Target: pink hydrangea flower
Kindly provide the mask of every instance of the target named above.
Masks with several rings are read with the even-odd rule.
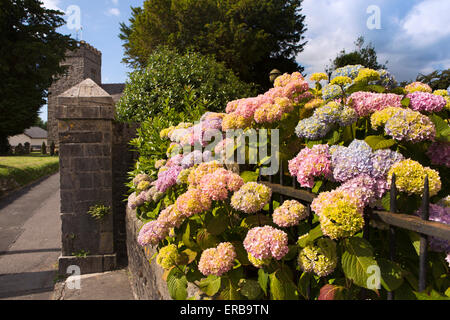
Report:
[[[281,206],[275,209],[273,215],[273,222],[277,225],[281,227],[290,227],[298,225],[300,221],[306,219],[308,216],[308,212],[306,209],[306,207],[297,201],[293,200],[289,200],[284,202]]]
[[[228,242],[219,244],[216,248],[211,248],[204,251],[201,256],[199,263],[198,268],[201,273],[206,276],[213,275],[217,276],[221,276],[232,269],[234,261],[237,256],[233,245]]]
[[[169,229],[166,224],[158,220],[154,220],[144,225],[141,229],[139,233],[137,241],[142,246],[151,245],[155,245],[162,240],[167,237],[168,233],[169,233]]]
[[[250,230],[247,235],[244,241],[244,247],[248,253],[252,256],[257,259],[268,259],[273,257],[277,260],[281,260],[289,251],[288,244],[288,237],[286,233],[280,230],[274,228],[270,226],[266,226],[262,227],[257,227]]]
[[[315,145],[312,149],[308,148],[303,148],[297,156],[297,157],[289,161],[289,171],[292,176],[296,177],[301,186],[311,188],[314,186],[314,177],[324,177],[328,179],[332,177],[331,157],[328,145]]]
[[[410,103],[409,108],[415,111],[430,112],[438,112],[442,110],[446,105],[446,101],[444,97],[426,92],[417,91],[407,95],[406,98],[410,98]]]
[[[382,110],[388,107],[402,107],[401,100],[402,102],[402,95],[364,92],[354,92],[349,98],[350,106],[353,107],[360,117],[365,117],[376,111]]]
[[[211,207],[211,199],[199,189],[195,188],[190,188],[187,192],[180,196],[178,198],[176,202],[176,207],[181,213],[187,217],[190,217],[196,214],[209,210]]]

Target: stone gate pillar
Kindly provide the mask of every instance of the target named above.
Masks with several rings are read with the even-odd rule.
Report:
[[[56,113],[60,146],[60,168],[62,239],[62,254],[59,260],[59,274],[66,274],[69,266],[78,266],[82,274],[95,273],[113,270],[116,266],[116,255],[114,251],[114,242],[113,213],[109,214],[99,221],[92,218],[88,213],[90,207],[96,205],[113,206],[112,191],[113,178],[112,173],[112,142],[114,111],[114,103],[111,96],[89,78],[59,96],[59,107]]]

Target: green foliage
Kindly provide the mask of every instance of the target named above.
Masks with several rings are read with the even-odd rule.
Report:
[[[159,47],[149,56],[145,69],[139,69],[132,72],[128,81],[123,95],[117,105],[117,113],[120,120],[140,123],[161,113],[168,107],[174,112],[186,112],[186,102],[196,101],[210,111],[220,111],[224,110],[228,101],[255,93],[253,87],[241,81],[228,69],[221,63],[215,61],[212,57],[189,51],[182,55],[167,47]],[[190,96],[187,101],[185,96]]]
[[[132,175],[139,172],[146,172],[153,176],[157,176],[154,167],[154,163],[158,160],[166,157],[166,152],[170,142],[160,137],[160,131],[171,126],[176,125],[181,122],[190,122],[199,119],[206,110],[205,103],[195,97],[193,91],[186,91],[182,97],[182,102],[183,108],[178,111],[172,108],[167,99],[162,107],[162,111],[153,117],[143,121],[137,131],[136,138],[129,142],[139,154],[139,159],[136,164],[135,171]]]
[[[47,153],[47,148],[45,142],[43,142],[41,146],[41,153],[44,155],[48,154]]]
[[[219,291],[221,287],[221,278],[216,276],[208,276],[207,278],[201,279],[203,280],[199,282],[199,287],[203,292],[209,296],[213,296],[217,294]]]
[[[52,142],[50,148],[50,156],[54,156],[55,154],[55,149],[56,147],[54,142]]]
[[[30,154],[31,150],[31,146],[29,142],[26,142],[24,145],[24,154]]]
[[[87,213],[93,218],[96,220],[101,220],[112,212],[111,207],[102,205],[96,205],[90,207]]]
[[[355,42],[356,49],[348,54],[345,50],[342,50],[327,68],[327,73],[331,74],[335,70],[339,68],[344,67],[348,65],[362,65],[368,68],[376,70],[379,69],[386,69],[387,60],[384,64],[379,64],[377,54],[375,49],[371,43],[370,43],[364,47],[365,40],[363,36],[360,36]]]
[[[369,289],[374,289],[369,287],[368,284],[369,277],[372,275],[369,268],[378,267],[377,261],[375,260],[372,246],[369,242],[361,238],[354,237],[343,240],[343,252],[341,261],[343,270],[347,278],[352,280],[356,285]]]
[[[190,48],[203,54],[213,54],[219,61],[223,62],[237,74],[243,81],[257,83],[265,87],[269,86],[269,72],[275,68],[285,72],[302,71],[295,59],[296,55],[302,51],[305,43],[303,34],[306,30],[304,23],[305,16],[301,14],[302,0],[236,0],[226,1],[204,0],[146,0],[141,8],[132,8],[132,16],[129,21],[129,25],[122,23],[120,37],[124,41],[125,55],[124,61],[134,66],[144,66],[147,61],[147,57],[153,53],[159,45],[167,45],[174,48],[183,53]]]
[[[38,118],[38,111],[46,102],[47,91],[56,76],[62,75],[65,69],[60,64],[64,59],[66,50],[76,48],[75,41],[57,32],[58,28],[64,25],[63,12],[45,9],[39,0],[10,0],[0,2],[0,75],[2,82],[0,93],[2,100],[0,104],[0,153],[6,151],[5,137],[11,136],[22,133],[25,129],[34,125]]]
[[[80,258],[87,258],[85,257],[89,256],[90,252],[88,251],[86,251],[82,249],[80,250],[71,254],[74,256]]]
[[[416,79],[416,81],[417,81],[428,84],[433,90],[446,89],[450,87],[450,69],[445,69],[447,70],[436,70],[432,72],[429,74],[423,75],[425,74],[419,74]]]
[[[172,299],[179,300],[186,300],[187,298],[187,288],[188,282],[186,276],[182,271],[177,268],[173,268],[167,277],[167,283],[169,294],[171,295]]]

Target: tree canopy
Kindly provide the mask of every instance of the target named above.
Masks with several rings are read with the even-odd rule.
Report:
[[[388,64],[387,60],[384,65],[379,63],[376,51],[372,44],[370,43],[364,46],[365,42],[364,36],[360,36],[355,42],[356,47],[354,51],[347,53],[344,49],[337,55],[335,59],[331,61],[331,65],[327,67],[327,73],[331,74],[335,70],[339,68],[344,67],[348,65],[362,65],[368,68],[376,70],[381,69],[386,69],[386,64]]]
[[[120,120],[127,121],[142,122],[148,118],[164,112],[167,106],[176,112],[183,112],[185,108],[186,95],[192,96],[187,100],[199,100],[209,111],[224,111],[228,101],[256,94],[254,86],[241,81],[234,73],[212,57],[203,55],[197,52],[189,51],[182,55],[166,46],[160,46],[149,57],[146,69],[138,69],[131,73],[123,94],[117,105],[117,115]]]
[[[425,74],[419,74],[416,79],[416,81],[419,81],[428,84],[434,90],[442,89],[446,89],[450,87],[450,69],[445,69],[447,70],[436,70],[432,72],[429,74],[423,75]]]
[[[303,34],[306,30],[304,23],[305,16],[301,14],[302,0],[227,0],[223,1],[213,0],[146,0],[141,8],[132,8],[132,16],[129,21],[129,25],[122,23],[120,37],[124,42],[125,56],[123,61],[135,67],[145,67],[149,55],[160,45],[168,45],[183,53],[190,49],[206,54],[213,54],[218,61],[224,62],[227,67],[232,69],[245,82],[255,82],[267,88],[270,84],[268,75],[271,70],[276,68],[284,72],[299,71],[304,69],[295,62],[295,56],[302,51],[305,43]]]
[[[48,89],[52,83],[54,77],[63,73],[65,69],[59,63],[64,59],[66,51],[75,47],[75,41],[68,37],[59,33],[55,30],[65,23],[61,12],[44,8],[39,0],[2,0],[0,4],[0,76],[2,80],[0,86],[0,152],[4,152],[7,147],[7,137],[13,135],[22,133],[24,129],[28,128],[36,123],[38,116],[38,112],[42,105],[46,103],[45,99]]]

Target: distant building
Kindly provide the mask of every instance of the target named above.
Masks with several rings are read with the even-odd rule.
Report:
[[[16,135],[8,138],[9,140],[9,144],[13,147],[19,146],[19,142],[23,147],[26,142],[29,142],[32,148],[37,149],[41,148],[43,141],[48,146],[48,135],[47,131],[39,127],[32,127],[25,130],[23,134]]]
[[[80,41],[76,50],[67,52],[65,61],[60,64],[69,67],[66,75],[61,77],[55,81],[49,89],[48,102],[48,120],[47,124],[48,132],[48,144],[54,142],[58,147],[58,123],[56,117],[56,111],[58,107],[57,100],[58,96],[84,80],[90,78],[100,86],[113,97],[114,103],[119,100],[125,88],[125,84],[121,83],[115,84],[102,84],[102,75],[101,71],[102,61],[102,53],[84,41]]]

